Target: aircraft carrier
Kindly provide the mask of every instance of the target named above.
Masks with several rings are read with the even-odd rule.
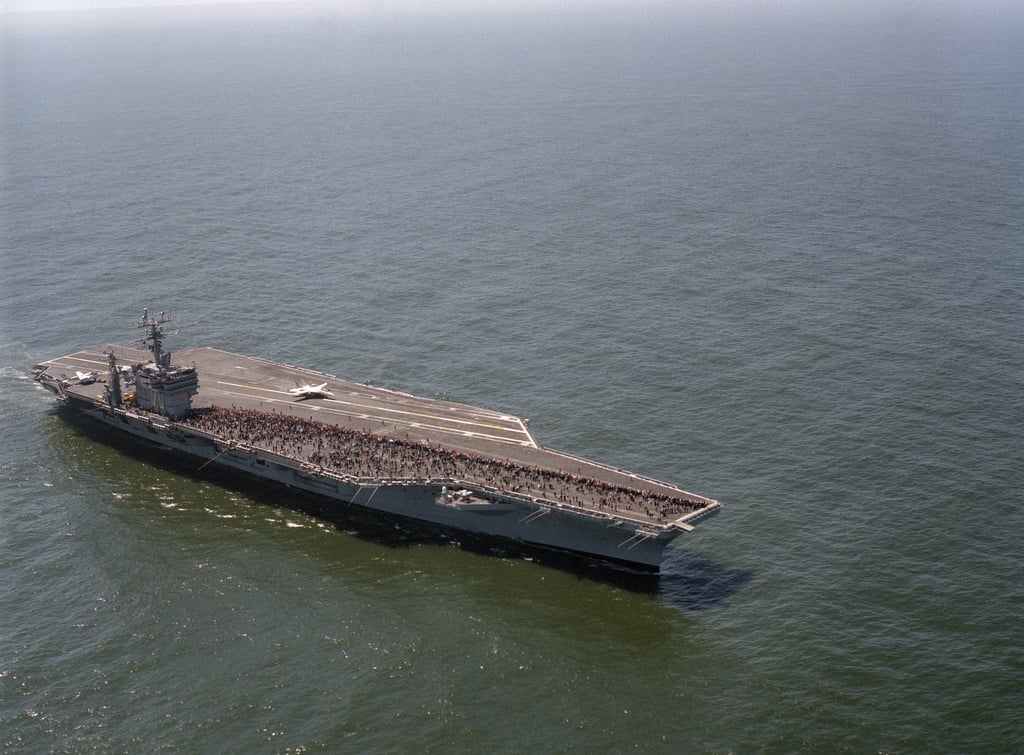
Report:
[[[134,326],[144,331],[137,348],[107,344],[43,362],[33,368],[33,378],[53,393],[72,418],[96,420],[134,440],[197,458],[197,468],[216,465],[326,498],[329,505],[403,517],[454,532],[465,532],[657,572],[667,544],[722,507],[719,502],[659,481],[539,446],[525,420],[510,414],[452,402],[423,398],[289,365],[206,347],[171,353],[163,349],[165,314],[151,315],[147,310]]]

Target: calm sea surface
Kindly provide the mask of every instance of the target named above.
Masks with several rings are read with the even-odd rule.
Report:
[[[0,59],[0,746],[2,751],[1021,752],[1024,747],[1024,28],[1020,13],[989,7],[928,13],[754,11],[735,4],[727,11],[600,12],[353,18],[334,13],[181,12],[3,20]],[[56,417],[52,397],[25,377],[35,362],[110,341],[127,343],[144,305],[177,315],[172,347],[210,345],[527,416],[541,443],[668,480],[725,502],[726,509],[668,552],[658,589],[646,593],[535,563],[434,544],[368,540],[289,510],[283,494],[241,490],[98,443]]]

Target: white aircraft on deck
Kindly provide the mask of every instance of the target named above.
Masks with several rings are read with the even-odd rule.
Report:
[[[86,385],[94,383],[98,377],[97,373],[93,371],[87,372],[76,371],[75,376],[79,384]]]
[[[289,393],[297,399],[302,400],[310,398],[332,398],[333,394],[326,388],[327,383],[323,383],[319,385],[308,384],[289,389]]]

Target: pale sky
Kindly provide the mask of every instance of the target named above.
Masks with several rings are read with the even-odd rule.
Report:
[[[494,10],[504,8],[566,9],[576,7],[612,7],[659,6],[667,9],[694,6],[726,8],[730,6],[763,7],[779,6],[800,7],[820,7],[851,5],[847,0],[3,0],[0,4],[0,12],[70,11],[106,9],[128,9],[163,8],[175,6],[272,5],[317,8],[327,7],[341,11],[349,10],[360,12],[379,10],[385,12],[399,10],[428,11],[437,9]],[[930,6],[949,8],[959,6],[963,8],[1012,8],[1017,4],[1016,0],[867,0],[853,4],[870,7],[882,5],[897,8],[926,9]]]
[[[516,12],[619,9],[627,11],[660,8],[758,6],[812,2],[816,0],[0,0],[0,16],[28,17],[58,16],[64,18],[97,14],[113,18],[121,11],[133,11],[131,16],[148,15],[149,11],[162,13],[176,8],[197,10],[207,15],[220,9],[243,13],[243,6],[250,6],[249,11],[261,15],[297,15],[309,12],[322,13],[326,10],[335,16],[374,17],[397,17],[407,14],[427,15],[466,11],[475,12],[505,11]]]
[[[428,11],[434,9],[458,8],[483,10],[500,8],[531,7],[537,8],[556,7],[625,5],[628,1],[602,0],[4,0],[0,5],[0,10],[7,12],[31,12],[161,8],[178,6],[269,5],[321,8],[326,7],[342,11],[349,10],[357,12],[407,10]]]
[[[486,10],[526,8],[545,9],[562,9],[588,7],[614,7],[659,6],[667,9],[700,6],[724,8],[731,6],[762,7],[781,6],[800,7],[821,7],[849,5],[848,0],[2,0],[0,11],[8,12],[59,11],[162,8],[177,6],[270,5],[318,8],[326,7],[342,11],[349,10],[360,12],[379,10],[383,12],[399,10],[425,11],[451,9]],[[954,5],[993,6],[1014,4],[1015,0],[906,0],[863,0],[856,5],[925,8],[930,5],[940,7]]]
[[[250,14],[258,17],[330,12],[333,17],[398,17],[408,14],[425,14],[465,11],[568,9],[586,7],[628,7],[630,0],[0,0],[0,18],[32,20],[56,19],[62,21],[72,21],[94,17],[115,20],[121,17],[137,19],[175,11],[201,13],[205,16],[222,12]],[[664,0],[633,0],[637,6],[662,4]]]
[[[220,11],[264,17],[328,12],[333,17],[395,19],[411,14],[417,16],[471,12],[475,13],[502,12],[519,13],[616,10],[631,15],[653,10],[710,12],[727,18],[737,12],[744,14],[750,11],[794,11],[796,17],[827,15],[839,11],[852,18],[916,17],[926,19],[949,17],[964,19],[990,17],[1019,19],[1024,13],[1023,0],[0,0],[0,20],[16,23],[20,19],[29,22],[55,20],[61,23],[74,22],[92,18],[141,20],[177,10],[207,17]]]

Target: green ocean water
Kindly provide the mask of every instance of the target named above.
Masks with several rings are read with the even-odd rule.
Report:
[[[0,749],[12,752],[258,751],[603,752],[1019,752],[1024,746],[1023,536],[1024,532],[1024,233],[1024,50],[1020,11],[992,3],[970,10],[754,8],[636,8],[354,17],[322,7],[285,14],[239,10],[3,18],[0,73]],[[436,543],[361,537],[290,509],[286,494],[231,485],[98,442],[56,416],[51,396],[26,378],[33,363],[108,341],[127,343],[143,306],[176,314],[172,348],[208,345],[527,416],[540,443],[676,483],[726,506],[668,553],[654,591],[635,591],[592,575]]]

